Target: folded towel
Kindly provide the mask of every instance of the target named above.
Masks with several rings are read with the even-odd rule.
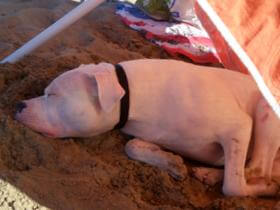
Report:
[[[133,29],[142,32],[146,39],[151,41],[159,46],[163,48],[170,54],[174,56],[178,54],[183,55],[189,58],[193,61],[197,63],[219,63],[220,60],[212,42],[208,35],[203,28],[198,27],[196,21],[195,23],[189,22],[177,22],[157,21],[153,19],[147,15],[141,10],[133,5],[126,3],[119,3],[117,6],[116,14],[120,15],[124,23]]]

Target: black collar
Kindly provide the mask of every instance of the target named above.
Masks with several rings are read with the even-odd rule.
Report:
[[[119,129],[123,128],[126,123],[128,119],[129,109],[129,90],[127,77],[125,72],[123,68],[120,64],[116,64],[115,67],[116,74],[119,82],[125,91],[125,95],[121,98],[120,109],[120,118],[119,122],[115,125],[114,129]]]

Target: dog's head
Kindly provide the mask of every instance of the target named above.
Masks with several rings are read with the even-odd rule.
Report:
[[[118,121],[119,103],[125,92],[118,82],[117,78],[115,74],[113,65],[105,63],[101,63],[97,65],[92,64],[88,65],[82,65],[78,68],[62,74],[51,82],[49,86],[46,88],[43,96],[20,102],[17,106],[16,119],[31,128],[45,135],[53,137],[78,137],[93,136],[112,129]]]

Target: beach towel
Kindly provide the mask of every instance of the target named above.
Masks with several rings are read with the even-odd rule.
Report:
[[[117,5],[116,14],[121,16],[123,22],[131,28],[140,32],[144,35],[145,38],[151,41],[164,49],[170,54],[175,56],[179,54],[185,56],[189,58],[194,62],[199,63],[219,63],[220,60],[212,42],[207,33],[204,29],[198,26],[197,22],[178,22],[158,21],[153,19],[141,10],[135,6],[131,4],[125,3],[120,3]]]
[[[230,0],[217,1],[213,0],[197,0],[195,7],[197,15],[210,36],[220,57],[223,64],[226,68],[246,73],[250,73],[258,85],[261,92],[280,118],[280,110],[279,106],[280,98],[280,0],[255,1],[249,0],[238,0],[234,1]]]

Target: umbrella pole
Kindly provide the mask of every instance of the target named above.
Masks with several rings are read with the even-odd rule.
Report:
[[[96,7],[100,4],[106,0],[88,0],[86,1],[85,1],[69,12],[64,16],[39,34],[25,44],[10,55],[3,59],[0,63],[14,63],[18,61],[26,55],[30,54],[30,53],[49,40],[62,31],[81,18],[87,14]]]

